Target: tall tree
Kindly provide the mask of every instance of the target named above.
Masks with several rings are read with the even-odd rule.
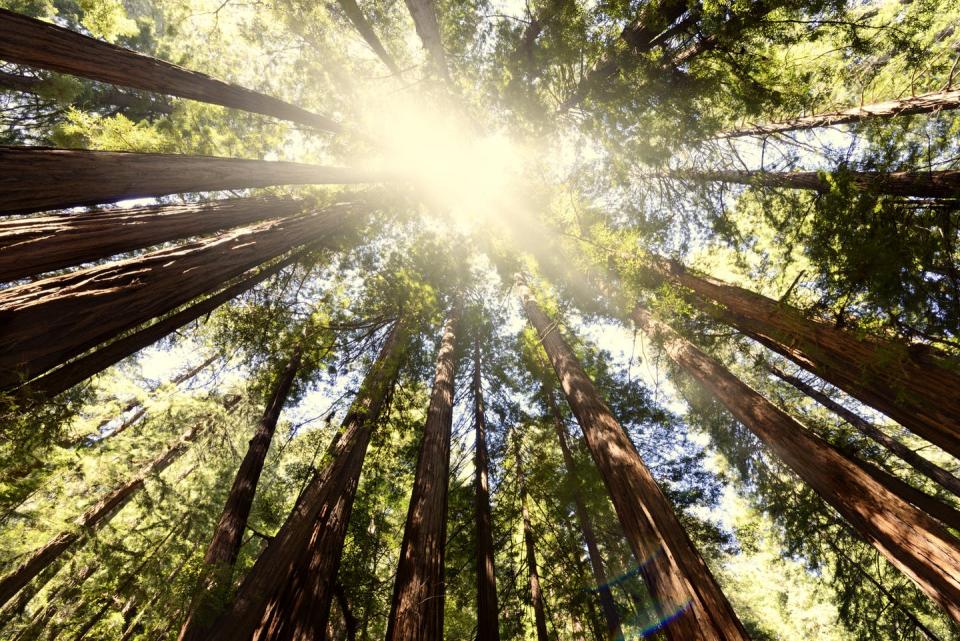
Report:
[[[429,53],[431,61],[442,79],[449,80],[449,72],[446,55],[441,38],[438,18],[434,0],[404,0],[407,8],[414,22],[416,31],[424,47]]]
[[[386,49],[358,4],[355,0],[337,0],[338,4],[357,31],[378,57],[391,72],[398,77],[402,75],[399,67],[396,62]]]
[[[530,597],[534,612],[537,641],[551,641],[546,624],[546,611],[544,598],[539,575],[534,534],[528,508],[528,496],[523,466],[519,435],[514,433],[514,454],[522,521],[526,569],[528,574]]]

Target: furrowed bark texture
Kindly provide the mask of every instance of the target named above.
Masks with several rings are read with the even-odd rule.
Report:
[[[486,440],[486,427],[481,374],[481,352],[479,340],[475,338],[473,378],[475,435],[475,513],[477,532],[476,556],[477,570],[477,641],[499,641],[499,611],[497,598],[491,511],[488,480],[489,468]]]
[[[8,601],[31,580],[57,559],[76,542],[92,531],[103,525],[144,487],[145,481],[148,477],[160,473],[186,451],[190,442],[196,437],[200,426],[195,426],[186,434],[160,456],[145,466],[129,481],[109,492],[83,513],[75,522],[74,528],[60,532],[44,545],[30,554],[23,563],[0,580],[0,607]]]
[[[960,456],[960,376],[956,363],[931,352],[915,350],[904,344],[877,337],[862,336],[807,317],[788,305],[713,278],[693,274],[677,261],[654,258],[643,263],[647,275],[655,282],[669,281],[692,290],[695,295],[689,298],[691,303],[868,405],[885,414],[913,432],[955,456]]]
[[[745,641],[748,637],[732,608],[677,518],[668,500],[641,459],[553,322],[541,310],[526,285],[520,284],[518,289],[528,319],[537,332],[565,393],[568,402],[583,431],[588,446],[608,490],[622,526],[666,625],[664,632],[672,641],[689,641],[700,639]]]
[[[0,9],[0,58],[9,62],[78,76],[111,84],[147,90],[267,115],[332,132],[339,132],[342,127],[328,117],[314,113],[272,97],[212,78],[208,76],[23,15]]]
[[[632,314],[636,323],[646,334],[660,337],[668,356],[722,402],[735,418],[754,433],[789,467],[840,514],[891,563],[909,577],[955,621],[960,621],[960,543],[928,515],[907,503],[869,475],[862,466],[808,431],[804,426],[776,407],[714,360],[640,307]]]
[[[537,641],[550,641],[550,637],[547,629],[545,603],[540,581],[536,553],[535,538],[528,509],[528,498],[522,462],[522,455],[518,435],[515,435],[514,446],[514,451],[523,528],[525,552],[525,559],[527,567],[531,602],[534,612]]]
[[[960,107],[960,90],[953,89],[864,105],[857,107],[796,118],[780,122],[763,124],[720,132],[715,138],[732,138],[748,136],[758,136],[846,124],[857,123],[874,119],[885,119],[901,116],[952,110]]]
[[[170,194],[252,188],[286,184],[349,184],[378,181],[387,178],[383,173],[289,162],[168,154],[56,149],[50,148],[0,146],[0,214],[23,214],[46,210],[111,203],[126,199],[164,196]]]
[[[166,205],[106,210],[74,215],[19,218],[0,220],[0,281],[11,281],[52,271],[175,240],[204,235],[270,218],[291,216],[302,211],[307,205],[296,200],[276,198],[245,198],[186,205]]]
[[[386,637],[386,641],[440,641],[443,635],[444,591],[444,562],[450,446],[454,389],[456,336],[460,321],[459,302],[447,321],[437,358],[435,378],[417,464],[413,490],[405,526]]]
[[[389,70],[396,76],[401,76],[401,70],[393,58],[387,51],[360,7],[355,0],[337,0],[338,4],[357,31]]]
[[[6,389],[48,370],[121,333],[168,312],[253,267],[305,243],[331,242],[334,235],[357,220],[341,206],[306,215],[272,221],[227,232],[215,237],[149,253],[142,256],[73,272],[0,291],[0,389]]]
[[[322,629],[329,609],[330,585],[337,573],[348,521],[370,435],[387,406],[405,348],[406,333],[395,326],[365,380],[343,423],[343,429],[331,463],[313,476],[284,524],[245,577],[230,607],[215,622],[210,630],[209,641],[238,641],[252,638],[261,639],[297,638],[296,634],[310,634],[312,630]],[[307,570],[312,582],[293,597],[287,596],[290,590],[298,590],[292,583],[301,579],[308,559],[314,570]],[[274,629],[274,623],[295,622],[288,629]],[[303,612],[302,618],[289,612]]]

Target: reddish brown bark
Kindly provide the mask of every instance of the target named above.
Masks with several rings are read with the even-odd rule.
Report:
[[[287,162],[169,154],[73,150],[48,148],[0,146],[0,214],[23,214],[38,211],[110,203],[126,199],[164,196],[169,194],[263,187],[285,184],[346,184],[381,181],[389,178],[385,173]]]
[[[632,316],[644,333],[659,336],[669,357],[714,395],[736,419],[755,434],[790,468],[840,514],[889,561],[909,577],[956,621],[960,621],[960,543],[932,518],[899,497],[865,471],[864,467],[810,432],[801,424],[779,409],[737,378],[725,368],[639,307]]]
[[[666,623],[665,632],[670,639],[689,641],[698,639],[747,641],[747,635],[732,608],[683,528],[667,499],[556,327],[537,305],[526,285],[520,284],[519,291],[528,318],[535,329],[559,379],[571,410],[581,426],[589,449],[605,483],[626,536],[637,559],[641,560],[640,569],[658,607],[658,614]]]
[[[401,76],[401,71],[393,57],[389,54],[361,9],[355,0],[337,0],[337,2],[357,31],[389,70],[396,76]]]
[[[481,375],[481,353],[479,339],[475,339],[473,378],[475,438],[475,515],[477,526],[476,560],[477,568],[477,641],[499,641],[499,610],[497,597],[491,510],[488,479],[489,467],[486,439],[486,426]]]
[[[524,538],[525,558],[528,574],[531,603],[534,610],[535,627],[537,635],[537,641],[551,641],[546,624],[546,614],[545,603],[541,587],[536,554],[535,539],[528,508],[528,498],[522,461],[522,455],[519,440],[519,434],[514,434],[514,454],[516,469]]]
[[[271,218],[294,215],[305,209],[305,203],[294,200],[269,197],[234,199],[187,205],[167,205],[105,210],[70,216],[33,217],[0,221],[0,281],[10,281],[97,260],[170,241],[203,235]]]
[[[298,246],[319,241],[331,242],[334,235],[356,220],[356,216],[347,216],[342,208],[335,207],[307,215],[270,221],[168,249],[159,250],[134,258],[78,271],[3,290],[0,297],[0,388],[10,388],[150,319],[166,313],[253,267]]]
[[[209,77],[205,75],[44,22],[0,8],[0,58],[8,62],[65,73],[112,84],[157,92],[267,115],[333,132],[341,131],[341,126],[328,117],[314,113],[272,97]]]
[[[460,311],[458,303],[447,320],[437,359],[435,378],[420,448],[413,489],[405,525],[386,636],[386,641],[440,641],[443,636],[444,592],[444,561],[449,473],[449,460],[456,362],[455,357],[457,333],[460,321]]]

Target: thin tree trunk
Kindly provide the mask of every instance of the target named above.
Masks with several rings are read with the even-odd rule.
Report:
[[[394,76],[401,77],[401,71],[396,62],[388,52],[374,30],[372,26],[355,0],[337,0],[337,2],[357,31]]]
[[[334,594],[342,614],[347,641],[356,641],[357,636],[358,622],[351,611],[343,585],[338,580],[334,586]]]
[[[475,338],[474,347],[473,390],[474,395],[475,449],[475,516],[477,524],[476,558],[477,568],[477,641],[499,641],[499,612],[496,588],[496,579],[494,555],[494,548],[488,478],[489,472],[488,454],[486,440],[486,428],[481,373],[481,354],[479,338]]]
[[[456,362],[455,357],[457,333],[460,323],[461,309],[458,301],[446,323],[436,365],[436,373],[418,459],[413,490],[405,526],[385,641],[440,641],[443,636],[444,594],[444,561],[449,473],[449,461]]]
[[[199,204],[150,206],[127,209],[111,209],[70,216],[33,217],[0,221],[0,281],[11,281],[52,271],[175,240],[204,235],[270,218],[291,216],[302,211],[306,204],[295,200],[270,197],[222,200]]]
[[[8,62],[65,73],[111,84],[147,90],[271,116],[332,132],[340,132],[341,126],[328,117],[314,113],[272,97],[215,79],[205,75],[38,20],[0,8],[0,57]]]
[[[568,402],[582,429],[589,449],[611,496],[616,512],[636,558],[640,561],[640,569],[657,603],[661,620],[669,623],[664,630],[671,640],[690,641],[697,639],[747,641],[747,634],[719,586],[687,535],[668,500],[641,459],[564,339],[536,302],[526,284],[520,284],[518,289],[527,316],[536,331],[561,383]]]
[[[449,72],[445,52],[442,44],[436,8],[433,0],[404,0],[408,10],[414,22],[416,31],[424,47],[429,53],[433,63],[444,80],[449,80]]]
[[[391,331],[376,361],[367,374],[343,424],[343,430],[335,457],[323,471],[317,472],[307,485],[284,524],[245,577],[232,604],[210,630],[209,641],[233,641],[240,639],[322,638],[318,631],[325,630],[335,578],[338,570],[351,510],[371,434],[388,406],[406,347],[407,328],[401,318]]]
[[[5,629],[8,624],[14,619],[23,614],[27,606],[36,594],[40,592],[60,570],[63,563],[52,563],[33,581],[26,587],[18,592],[16,598],[6,604],[0,611],[0,630]]]
[[[257,487],[279,418],[301,365],[304,345],[302,339],[294,349],[284,369],[277,375],[263,415],[249,443],[247,451],[239,467],[219,521],[204,556],[204,575],[200,593],[195,598],[179,635],[180,641],[198,641],[204,638],[206,631],[205,618],[212,606],[204,601],[217,601],[223,591],[230,585],[234,566],[240,550]],[[211,621],[207,616],[206,623]]]
[[[641,308],[637,308],[632,317],[644,332],[662,338],[667,355],[722,402],[738,421],[753,432],[790,468],[853,526],[855,530],[875,547],[895,566],[909,577],[956,621],[960,621],[960,543],[932,518],[896,495],[866,472],[862,466],[808,431],[805,427],[739,380],[725,368]]]
[[[192,553],[186,555],[165,578],[165,583],[153,595],[139,611],[139,612],[126,627],[119,641],[129,641],[137,631],[138,625],[144,614],[150,611],[160,598],[165,592],[165,588],[169,589],[192,557]]]
[[[356,222],[357,216],[344,217],[341,210],[334,208],[307,215],[271,221],[168,249],[159,250],[138,257],[86,269],[3,290],[0,296],[0,389],[7,389],[46,371],[121,333],[168,312],[253,267],[305,243],[331,242],[334,235]]]
[[[384,181],[390,177],[387,173],[289,162],[170,154],[75,150],[50,148],[0,146],[0,214],[6,215],[111,203],[127,199],[155,197],[178,193],[231,190],[289,184],[349,184]]]
[[[789,120],[734,129],[718,133],[715,137],[719,139],[749,136],[759,136],[847,124],[858,123],[874,119],[885,119],[901,116],[928,113],[933,113],[960,108],[960,89],[950,89],[911,97],[868,104],[857,107],[795,118]]]
[[[525,560],[528,573],[531,602],[534,610],[535,625],[537,636],[537,641],[550,641],[546,623],[546,615],[545,604],[540,582],[535,545],[535,539],[527,504],[528,500],[519,439],[519,434],[514,434],[514,454],[522,519],[525,551]]]
[[[789,375],[776,367],[768,365],[767,369],[777,377],[793,386],[840,417],[864,435],[873,440],[910,465],[919,472],[937,483],[957,496],[960,496],[960,480],[948,471],[924,458],[901,442],[887,434],[873,424],[838,403],[828,396],[797,377]]]
[[[89,564],[80,569],[78,573],[68,578],[66,583],[51,591],[44,606],[35,613],[30,620],[16,635],[12,637],[11,641],[34,641],[39,638],[42,631],[57,612],[57,605],[73,600],[79,593],[81,587],[86,580],[95,573],[99,566],[95,564]]]
[[[861,401],[885,414],[913,432],[955,456],[960,456],[960,384],[960,377],[950,361],[933,352],[878,337],[863,336],[805,316],[799,311],[786,304],[713,278],[694,275],[678,262],[654,257],[644,263],[645,275],[655,283],[667,281],[691,289],[695,295],[689,298],[691,303]]]

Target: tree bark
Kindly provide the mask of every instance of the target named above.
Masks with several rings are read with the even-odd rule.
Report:
[[[797,377],[789,375],[773,365],[766,368],[777,377],[793,386],[843,419],[865,436],[873,440],[929,478],[957,496],[960,496],[960,480],[948,471],[926,459],[898,440],[890,436],[873,424],[838,403],[828,396]]]
[[[669,502],[563,338],[536,302],[525,284],[519,284],[519,293],[527,316],[537,333],[562,386],[568,402],[583,431],[588,446],[607,488],[624,531],[659,610],[657,614],[666,625],[665,632],[672,641],[692,641],[696,639],[747,641],[748,637],[732,608],[677,518]]]
[[[486,442],[486,427],[481,372],[481,354],[479,338],[474,343],[473,389],[474,397],[475,449],[475,516],[477,524],[476,562],[477,566],[477,641],[499,641],[499,611],[496,588],[493,533],[488,480],[489,472],[488,452]]]
[[[291,216],[305,210],[306,204],[295,200],[270,197],[233,199],[186,205],[163,205],[121,209],[111,209],[69,216],[33,217],[0,221],[0,281],[11,281],[89,262],[163,243],[207,234],[256,222],[268,218]]]
[[[110,108],[117,108],[132,120],[170,114],[174,107],[165,99],[159,99],[147,95],[143,96],[119,90],[114,87],[102,88],[86,90],[79,96],[71,100],[71,104],[83,110],[94,110],[102,112]],[[45,95],[43,90],[48,79],[0,72],[0,91],[13,91],[32,94],[44,100]]]
[[[0,58],[8,62],[65,73],[112,84],[157,92],[262,114],[332,132],[341,132],[341,126],[328,117],[314,113],[272,97],[209,77],[205,75],[32,18],[0,8]]]
[[[303,244],[317,242],[332,243],[334,235],[357,222],[357,216],[343,216],[343,209],[332,208],[307,215],[270,221],[175,247],[10,288],[0,292],[0,389],[10,389],[121,333],[168,312],[253,267]]]
[[[428,52],[441,77],[445,80],[450,80],[445,52],[442,44],[436,8],[433,0],[404,0],[408,10],[414,22],[416,31],[424,47]]]
[[[866,472],[862,464],[853,460],[810,432],[802,425],[738,379],[725,368],[640,307],[633,314],[634,321],[646,334],[660,337],[667,355],[722,402],[736,419],[755,434],[791,469],[851,524],[853,528],[945,610],[954,621],[960,621],[960,544],[944,528],[925,513],[900,498]]]
[[[361,9],[355,0],[336,0],[339,5],[356,30],[389,70],[397,77],[402,76],[401,71],[393,57],[389,54]]]
[[[380,181],[390,178],[386,173],[288,162],[170,154],[75,150],[49,148],[0,146],[0,215],[25,214],[39,211],[111,203],[127,199],[155,197],[179,193],[230,190],[289,184],[349,184]]]
[[[519,440],[519,435],[515,434],[513,443],[524,537],[525,557],[528,573],[531,602],[534,610],[535,626],[538,641],[550,641],[550,637],[547,629],[545,604],[540,583],[535,544],[535,538],[527,505],[528,499],[522,462],[522,455]]]
[[[444,561],[449,473],[449,461],[456,363],[455,354],[461,311],[458,301],[446,323],[437,360],[435,378],[417,464],[413,490],[405,526],[387,629],[386,641],[441,641],[443,634],[444,594]]]
[[[323,639],[335,580],[363,462],[372,432],[388,405],[406,347],[407,327],[402,319],[395,324],[343,422],[343,430],[335,456],[330,464],[311,479],[288,518],[244,579],[232,604],[210,629],[209,641],[234,641],[246,639]]]
[[[720,132],[714,137],[719,139],[752,136],[759,136],[869,121],[873,119],[887,119],[899,116],[938,112],[960,108],[960,90],[950,89],[911,97],[868,104],[857,107],[795,118],[784,121],[739,128]]]
[[[879,337],[857,335],[850,331],[804,316],[799,310],[764,296],[710,277],[694,275],[676,261],[654,257],[642,264],[644,275],[655,283],[670,282],[692,290],[691,303],[861,401],[885,414],[913,432],[955,456],[960,456],[960,384],[960,376],[950,360],[932,351]]]
[[[346,593],[342,584],[339,581],[334,584],[334,594],[342,614],[347,641],[356,641],[357,637],[358,622],[350,609]]]

